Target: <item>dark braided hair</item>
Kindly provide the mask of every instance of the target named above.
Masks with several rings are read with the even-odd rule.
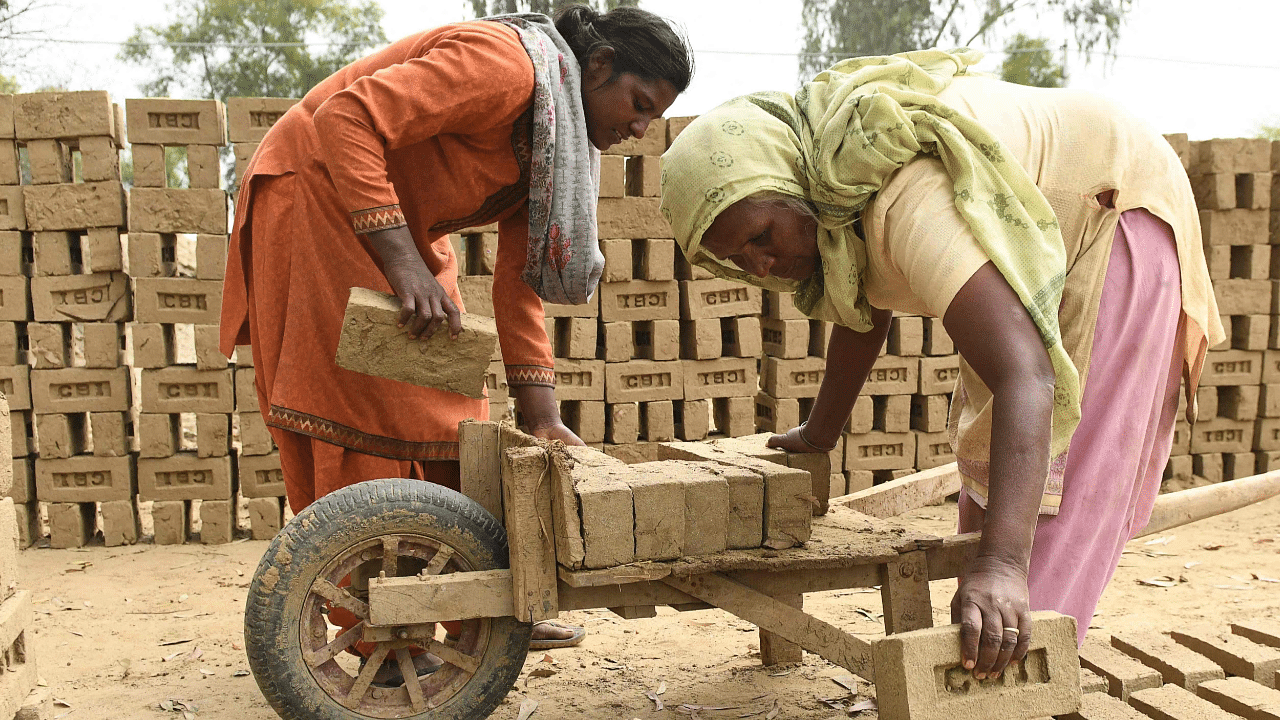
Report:
[[[633,7],[622,6],[602,14],[588,6],[579,4],[566,7],[555,15],[556,28],[572,49],[580,65],[585,69],[589,59],[595,51],[608,48],[614,50],[612,80],[622,73],[632,73],[646,80],[662,79],[671,83],[679,93],[685,91],[692,80],[694,60],[686,38],[677,33],[668,22],[653,13]]]

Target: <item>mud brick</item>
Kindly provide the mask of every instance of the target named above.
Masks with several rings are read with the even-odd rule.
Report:
[[[598,322],[593,318],[555,318],[555,342],[558,355],[562,357],[581,359],[594,359],[596,355]]]
[[[1257,315],[1270,313],[1272,308],[1272,299],[1271,280],[1226,279],[1214,282],[1214,291],[1218,301],[1219,312],[1224,315]]]
[[[239,459],[238,467],[240,491],[243,496],[249,498],[281,497],[285,495],[285,489],[278,452],[267,455],[250,456],[242,454]]]
[[[948,431],[930,433],[916,432],[916,458],[915,469],[920,470],[926,470],[956,461],[956,457],[950,443]]]
[[[949,401],[947,397],[942,395],[913,395],[912,399],[911,414],[911,428],[931,434],[946,430],[949,410]]]
[[[129,274],[135,278],[168,277],[174,276],[175,236],[168,234],[129,232],[128,240]]]
[[[108,547],[122,546],[135,544],[141,535],[141,529],[134,502],[132,498],[125,500],[105,501],[101,505],[104,544]]]
[[[221,183],[221,170],[218,149],[213,146],[202,146],[194,145],[186,148],[188,184],[190,188],[196,189],[219,188]]]
[[[1164,476],[1166,478],[1189,478],[1193,473],[1192,459],[1190,455],[1171,455],[1166,465]]]
[[[1191,144],[1186,133],[1177,133],[1175,134],[1165,134],[1164,137],[1176,153],[1183,166],[1184,170],[1188,170],[1191,166],[1192,156]]]
[[[598,234],[601,239],[620,238],[624,239],[645,238],[673,238],[673,232],[670,226],[660,213],[660,199],[655,197],[624,197],[620,198],[601,198],[598,205]]]
[[[628,282],[633,279],[632,241],[628,239],[606,239],[600,241],[600,248],[605,259],[605,264],[602,283]]]
[[[6,230],[0,232],[0,276],[17,276],[30,274],[30,265],[28,258],[33,251],[30,246],[30,237],[19,231]]]
[[[29,280],[24,277],[10,277],[0,277],[0,320],[7,321],[26,321],[31,319],[32,315],[29,288]]]
[[[227,456],[230,449],[230,416],[226,414],[210,413],[196,413],[197,456],[202,458]]]
[[[678,251],[673,255],[674,269],[674,275],[677,280],[694,280],[709,279],[713,277],[712,273],[703,267],[690,264],[682,252]]]
[[[162,98],[126,99],[125,110],[130,142],[137,143],[163,145],[225,145],[227,133],[226,120],[222,103],[216,100],[181,100]]]
[[[1073,618],[1046,612],[1036,612],[1031,615],[1034,630],[1027,658],[994,681],[978,681],[961,666],[959,648],[959,626],[952,625],[889,635],[873,645],[879,714],[885,720],[953,720],[958,717],[1030,717],[1062,715],[1080,708],[1080,686],[1078,681],[1075,622]]]
[[[1062,720],[1149,720],[1151,719],[1126,703],[1103,692],[1090,692],[1088,688],[1082,687],[1083,694],[1080,708],[1074,712],[1057,716]],[[1082,670],[1082,675],[1090,671]]]
[[[635,354],[640,358],[658,361],[680,359],[680,342],[681,322],[676,320],[655,320],[634,323],[634,331]]]
[[[861,392],[867,395],[910,395],[919,391],[923,394],[935,394],[922,391],[920,377],[921,363],[928,361],[912,357],[881,356],[876,362],[870,372]]]
[[[684,116],[680,117],[666,118],[667,142],[668,147],[691,122],[696,119],[696,116]]]
[[[911,395],[893,395],[889,396],[873,396],[873,428],[883,432],[894,433],[905,432],[911,429]]]
[[[809,321],[803,318],[787,320],[766,318],[761,321],[762,347],[765,354],[776,357],[790,359],[806,357],[809,353]]]
[[[96,137],[83,137],[78,140],[78,147],[81,159],[81,173],[83,181],[87,182],[110,181],[116,181],[121,180],[119,150],[113,138],[104,136]]]
[[[1202,683],[1196,690],[1198,695],[1232,716],[1237,716],[1250,720],[1280,720],[1280,692],[1242,677],[1232,677]]]
[[[1241,452],[1237,453],[1226,453],[1222,454],[1223,462],[1223,480],[1229,480],[1244,477],[1254,474],[1254,469],[1256,465],[1256,456],[1250,452]]]
[[[163,413],[143,413],[138,414],[137,431],[140,458],[163,458],[173,456],[180,448],[179,431],[176,416]]]
[[[643,402],[661,400],[682,400],[685,387],[683,373],[683,364],[679,361],[634,361],[625,363],[605,364],[606,390],[606,400],[611,403]]]
[[[757,429],[766,432],[783,433],[794,427],[798,426],[801,421],[801,413],[799,400],[792,398],[777,399],[764,392],[756,394],[755,403],[755,417]]]
[[[674,440],[674,409],[672,401],[653,401],[639,404],[640,435],[646,442],[668,442]]]
[[[729,510],[729,483],[719,472],[719,468],[713,463],[683,464],[680,473],[681,481],[685,488],[684,555],[689,556],[702,555],[721,552],[728,548]]]
[[[732,438],[751,435],[755,432],[754,421],[754,397],[738,396],[740,397],[723,397],[713,399],[713,415],[715,427],[718,432]]]
[[[1253,446],[1253,423],[1249,421],[1240,421],[1223,418],[1199,421],[1192,429],[1191,453],[1249,452]]]
[[[640,279],[652,281],[669,281],[675,278],[674,260],[678,250],[673,239],[641,239],[633,241],[633,273]]]
[[[1255,351],[1231,350],[1210,351],[1207,356],[1200,382],[1202,386],[1253,385],[1263,381],[1263,355]],[[1280,379],[1280,353],[1275,354],[1275,363],[1271,361],[1271,351],[1267,351],[1267,370],[1275,366],[1274,374]]]
[[[600,316],[605,321],[680,320],[679,287],[676,281],[657,282],[637,280],[623,283],[602,283],[600,287],[601,305]]]
[[[225,544],[231,542],[234,538],[235,527],[236,503],[232,500],[207,500],[200,503],[201,530],[200,537],[201,542],[205,544]]]
[[[666,141],[667,133],[666,128],[667,120],[663,118],[653,118],[643,136],[638,136],[630,138],[612,146],[606,150],[602,151],[602,155],[618,155],[631,157],[644,155],[659,156],[663,154],[666,148]]]
[[[1106,680],[1092,671],[1086,668],[1080,668],[1080,676],[1082,693],[1097,693],[1106,698],[1111,699],[1109,695],[1106,695],[1108,685]]]
[[[67,146],[58,140],[50,139],[48,140],[32,140],[27,143],[27,151],[32,184],[44,185],[73,182],[71,156]]]
[[[683,377],[684,381],[683,398],[689,400],[730,397],[753,397],[758,387],[755,358],[723,358],[718,360],[684,361]]]
[[[1218,388],[1218,405],[1216,414],[1220,417],[1241,421],[1251,421],[1257,418],[1259,405],[1259,398],[1261,386],[1253,385],[1249,386],[1223,386]]]
[[[1157,633],[1125,633],[1111,636],[1111,645],[1116,649],[1160,673],[1164,683],[1175,685],[1194,692],[1200,683],[1225,677],[1222,668],[1204,656],[1181,645],[1164,635]]]
[[[194,340],[197,370],[215,370],[222,369],[228,366],[228,359],[219,349],[219,325],[194,325]]]
[[[37,499],[33,463],[22,457],[17,457],[0,472],[3,481],[0,486],[7,482],[8,488],[1,495],[13,498],[15,502],[21,504],[35,501]]]
[[[634,505],[630,486],[618,476],[600,468],[584,468],[574,470],[574,484],[581,509],[582,533],[585,549],[585,566],[589,568],[604,568],[632,562],[635,558],[634,527]]]
[[[922,395],[944,395],[949,394],[954,390],[956,381],[959,376],[959,369],[960,359],[958,355],[930,357],[921,358],[919,366],[919,385],[918,392]],[[884,362],[884,357],[877,361],[877,367]]]
[[[626,166],[626,196],[657,197],[661,192],[661,158],[659,154],[632,157],[628,158]]]
[[[760,318],[755,316],[721,318],[721,333],[723,344],[723,354],[729,356],[754,359],[759,357],[762,353]]]
[[[1216,246],[1204,246],[1204,253],[1211,280],[1216,281],[1232,277],[1232,251],[1236,248],[1259,247],[1261,246],[1238,246],[1218,245]]]
[[[241,444],[241,465],[243,466],[243,456],[254,456],[267,455],[275,450],[273,439],[260,413],[256,411],[239,413],[239,436]],[[603,416],[600,420],[601,432],[603,428]]]
[[[129,373],[127,368],[105,369],[74,368],[51,370],[34,370],[31,374],[32,403],[36,414],[128,411],[130,403]]]
[[[121,366],[120,359],[123,337],[123,326],[112,323],[86,323],[82,326],[85,367],[92,368],[115,368]]]
[[[153,503],[152,510],[154,533],[154,543],[158,545],[168,545],[185,544],[189,529],[189,506],[186,501],[178,500],[176,501],[157,501]],[[250,507],[252,509],[252,500]]]
[[[1197,207],[1201,210],[1220,210],[1233,209],[1237,207],[1236,187],[1236,175],[1232,171],[1192,176],[1190,179]]]
[[[1160,673],[1112,647],[1107,640],[1092,635],[1087,637],[1079,652],[1080,665],[1107,679],[1109,694],[1127,702],[1131,694],[1138,691],[1161,687],[1162,681]]]
[[[86,230],[81,239],[82,266],[85,271],[91,273],[118,272],[124,270],[121,236],[118,228],[92,228]]]
[[[237,143],[234,148],[235,160],[235,184],[238,186],[242,180],[247,166],[258,148],[258,144],[254,143]]]
[[[1261,172],[1257,173],[1245,173],[1237,174],[1235,178],[1235,191],[1237,207],[1247,209],[1267,209],[1271,208],[1272,185],[1273,181],[1271,172]]]
[[[684,319],[729,317],[759,315],[762,307],[762,297],[760,288],[722,279],[711,279],[707,280],[680,280],[681,312]]]
[[[1134,693],[1128,700],[1131,705],[1153,720],[1236,720],[1235,716],[1179,686],[1170,684],[1159,688],[1145,690]]]
[[[13,594],[19,581],[18,550],[20,534],[13,500],[7,497],[0,499],[0,597],[7,601]],[[727,506],[726,500],[722,506]]]
[[[1270,141],[1265,139],[1249,138],[1230,138],[1201,141],[1191,144],[1192,156],[1192,163],[1189,171],[1191,175],[1201,175],[1211,173],[1238,173],[1271,172]]]
[[[267,132],[298,100],[294,99],[260,97],[228,98],[226,105],[226,114],[230,143],[261,143]]]
[[[135,187],[129,195],[129,226],[131,230],[145,232],[223,234],[227,233],[227,194],[219,189],[184,189]],[[28,196],[27,210],[29,224],[31,220],[30,193]],[[106,225],[110,223],[98,223],[94,226]]]
[[[65,549],[83,547],[94,535],[95,507],[92,503],[61,503],[55,502],[48,505],[48,512],[50,531],[50,547],[57,549]]]
[[[806,358],[787,360],[769,357],[763,357],[761,367],[761,384],[765,392],[776,398],[801,398],[816,397],[825,373],[825,360],[821,358]]]
[[[32,401],[30,381],[30,369],[25,366],[0,366],[0,390],[7,399],[10,412],[30,410],[32,406]]]
[[[1272,336],[1271,329],[1273,316],[1263,315],[1232,316],[1228,330],[1230,334],[1229,342],[1231,348],[1246,350],[1264,350],[1268,348]]]
[[[605,371],[606,365],[602,360],[575,360],[558,357],[555,362],[555,372],[556,380],[555,397],[559,400],[580,400],[601,401],[605,399],[606,389]]]
[[[721,332],[721,325],[718,319],[712,318],[697,318],[683,321],[680,326],[681,334],[681,357],[692,360],[710,360],[720,357],[723,351],[723,344]]]
[[[498,244],[497,232],[485,232],[483,233],[463,234],[463,240],[465,249],[466,273],[470,275],[493,275],[496,264]]]
[[[19,335],[19,324],[12,322],[0,322],[0,365],[24,365],[28,363],[27,352]],[[21,329],[25,336],[25,327]]]
[[[1230,624],[1231,632],[1258,644],[1280,649],[1280,623],[1273,620],[1254,620]]]
[[[82,137],[87,136],[110,136],[114,135],[112,106],[108,94],[104,91],[83,91],[79,92],[50,92],[13,95],[12,115],[14,131],[1,136],[14,137],[20,140]]]
[[[31,411],[15,411],[8,412],[8,422],[0,421],[0,428],[7,426],[12,455],[16,458],[23,458],[36,452],[35,444],[33,419]],[[5,447],[1,443],[0,448]]]
[[[777,320],[788,320],[809,319],[795,307],[792,293],[764,290],[762,294],[762,313],[764,317]]]
[[[710,432],[711,414],[711,404],[709,400],[686,400],[682,401],[674,401],[675,417],[675,433],[679,439],[687,441],[695,441],[705,439]]]
[[[26,228],[34,231],[79,230],[87,228],[124,227],[126,222],[124,189],[119,181],[102,182],[48,185],[31,185],[22,187],[23,212],[25,216]]]
[[[561,416],[565,425],[587,444],[602,443],[605,438],[605,404],[600,401],[566,401],[561,404]]]
[[[38,499],[47,502],[82,502],[87,503],[131,499],[134,489],[133,459],[127,456],[115,457],[78,456],[61,459],[36,460],[36,490]]]
[[[1206,247],[1216,245],[1268,245],[1269,227],[1269,214],[1268,210],[1236,209],[1232,210],[1209,211],[1205,210],[1199,213],[1202,228],[1203,242]]]
[[[923,354],[924,338],[923,318],[911,316],[893,317],[888,337],[888,354],[899,356],[918,356]]]
[[[138,495],[140,500],[223,500],[232,498],[231,462],[229,457],[198,458],[192,454],[187,453],[159,459],[140,459],[138,463]]]
[[[72,257],[72,246],[75,245],[78,250],[79,237],[66,231],[54,231],[52,232],[37,232],[32,235],[32,242],[34,261],[34,274],[38,276],[61,275],[69,275],[79,270],[78,263],[74,263]]]
[[[43,322],[121,322],[130,318],[130,307],[127,277],[122,273],[97,273],[99,274],[33,278],[31,282],[32,314],[35,320]]]
[[[683,518],[685,514],[685,488],[676,471],[679,466],[669,462],[652,462],[628,466],[626,475],[618,474],[630,486],[634,504],[635,556],[636,561],[674,559],[682,555],[685,541],[683,522],[671,522],[676,518]]]
[[[636,442],[639,435],[639,409],[637,403],[629,402],[628,403],[612,404],[608,405],[608,412],[606,430],[606,441],[613,444],[627,444]]]
[[[122,412],[114,412],[102,413],[89,413],[89,423],[93,446],[93,454],[98,457],[124,457],[128,455],[130,450],[130,438],[128,418],[127,414]]]
[[[9,139],[13,139],[16,137],[15,128],[15,96],[12,94],[0,94],[0,138]]]
[[[505,402],[509,397],[509,387],[506,380],[505,371],[505,366],[501,360],[490,362],[485,379],[485,383],[490,402]],[[246,400],[243,409],[248,410],[258,407],[257,393],[251,382],[250,389],[254,394],[244,396]],[[237,407],[240,408],[241,398],[241,389],[237,384]],[[237,374],[237,383],[240,378]]]
[[[599,198],[622,198],[626,193],[627,173],[625,157],[617,155],[601,155],[600,160],[600,175]],[[609,264],[606,260],[606,269]]]
[[[459,292],[466,312],[477,316],[490,318],[494,317],[492,297],[492,276],[461,276],[457,278]],[[552,308],[552,304],[545,304],[546,309]],[[546,318],[552,318],[551,313],[547,313]]]
[[[1204,478],[1211,483],[1221,482],[1224,478],[1223,465],[1223,457],[1220,453],[1193,454],[1193,473]]]
[[[39,456],[43,459],[67,458],[83,453],[87,444],[88,437],[83,414],[75,415],[38,415],[36,419]]]
[[[164,147],[159,145],[147,145],[134,143],[131,147],[134,172],[133,179],[133,188],[149,187],[154,188],[165,188],[168,183],[168,171],[166,151]]]
[[[144,323],[136,323],[129,326],[132,340],[134,367],[145,368],[162,368],[174,364],[175,357],[174,348],[174,331],[171,325]]]
[[[27,230],[27,223],[25,213],[25,198],[23,186],[13,185],[0,185],[0,230]]]
[[[176,366],[167,368],[144,370],[142,374],[141,407],[145,412],[177,413],[186,412],[229,413],[234,411],[234,395],[231,370],[205,371],[195,369],[189,366]]]
[[[1228,674],[1248,678],[1270,688],[1275,688],[1275,676],[1280,667],[1280,650],[1256,643],[1242,636],[1219,632],[1214,629],[1205,627],[1170,631],[1173,640],[1207,657],[1221,666]]]
[[[32,323],[27,326],[30,358],[35,368],[65,368],[70,362],[71,325],[64,323]]]
[[[844,470],[886,470],[910,468],[914,465],[916,458],[916,436],[910,432],[898,433],[886,433],[873,431],[860,435],[847,435],[845,439],[846,447]]]
[[[220,235],[202,235],[196,235],[196,278],[204,280],[222,280],[225,275],[225,267],[228,249],[227,237]]]
[[[21,177],[18,148],[15,142],[10,139],[0,139],[0,185],[6,185],[15,186],[20,184]]]

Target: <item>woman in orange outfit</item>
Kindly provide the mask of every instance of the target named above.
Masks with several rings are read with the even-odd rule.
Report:
[[[499,222],[493,305],[509,385],[534,436],[582,444],[561,420],[554,398],[554,362],[540,297],[584,303],[598,281],[603,260],[594,244],[598,151],[646,131],[692,80],[692,57],[684,41],[661,18],[633,7],[602,14],[578,5],[559,13],[553,26],[546,17],[527,15],[453,24],[411,36],[344,68],[315,87],[270,130],[247,168],[239,193],[224,288],[220,347],[228,356],[237,345],[252,345],[260,409],[277,443],[290,507],[296,512],[333,490],[376,477],[418,478],[457,489],[458,422],[488,416],[488,401],[350,372],[333,362],[349,288],[358,286],[396,293],[405,304],[402,320],[411,336],[428,337],[445,322],[456,333],[464,309],[457,287],[457,259],[447,238],[450,231]]]

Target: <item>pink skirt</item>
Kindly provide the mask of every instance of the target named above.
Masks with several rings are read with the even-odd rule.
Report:
[[[1117,228],[1105,278],[1091,359],[1081,402],[1082,419],[1069,447],[1061,507],[1058,516],[1041,516],[1034,537],[1029,576],[1030,605],[1033,610],[1053,610],[1077,618],[1079,642],[1083,642],[1099,599],[1117,566],[1125,544],[1148,522],[1171,448],[1184,353],[1177,339],[1181,313],[1181,277],[1172,228],[1144,209],[1123,212]],[[959,532],[981,531],[986,512],[964,491],[959,503]]]

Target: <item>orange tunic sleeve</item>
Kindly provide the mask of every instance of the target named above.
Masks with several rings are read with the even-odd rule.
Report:
[[[438,41],[422,55],[359,78],[321,104],[312,117],[323,157],[344,207],[351,214],[356,233],[366,233],[406,225],[397,196],[387,173],[385,150],[408,146],[442,134],[464,134],[491,129],[526,107],[534,85],[532,65],[517,37],[495,22],[466,24]]]
[[[544,322],[544,309],[540,298],[521,278],[526,259],[528,240],[528,207],[526,202],[515,212],[500,222],[497,259],[494,270],[493,308],[509,387],[532,385],[555,386],[553,349],[547,335]]]

